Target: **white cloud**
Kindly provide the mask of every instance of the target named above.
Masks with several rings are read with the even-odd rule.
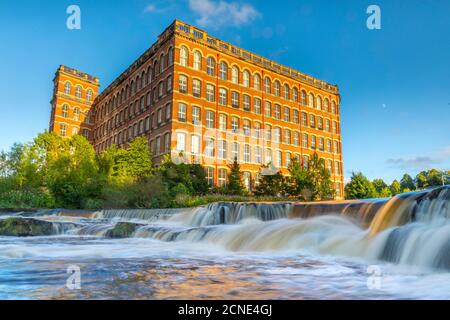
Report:
[[[156,6],[153,4],[148,4],[144,9],[144,13],[152,13],[156,11]]]
[[[411,158],[405,158],[389,159],[387,160],[387,164],[392,166],[395,167],[406,170],[411,169],[415,169],[422,170],[431,168],[434,164],[438,163],[439,161],[430,157],[424,156],[417,156],[419,157]]]
[[[240,26],[253,21],[262,15],[252,6],[246,3],[230,2],[223,0],[216,1],[210,0],[189,0],[189,9],[199,16],[196,22],[199,26],[206,27],[218,27],[225,25]]]

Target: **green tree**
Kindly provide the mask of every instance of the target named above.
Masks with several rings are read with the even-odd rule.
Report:
[[[404,174],[400,182],[402,192],[411,191],[415,190],[416,188],[413,178],[408,174]]]
[[[263,165],[260,170],[258,184],[255,190],[255,195],[262,196],[279,196],[284,195],[284,178],[281,172],[279,171],[275,173],[269,172],[269,166]]]
[[[308,173],[308,171],[297,158],[293,157],[291,160],[288,168],[290,177],[286,178],[286,192],[291,196],[296,197],[300,197],[304,198],[304,191],[311,189],[311,183],[310,176]]]
[[[421,189],[428,187],[427,172],[425,171],[421,171],[421,172],[417,174],[415,179],[418,188]]]
[[[312,200],[321,200],[332,197],[334,193],[333,183],[331,179],[331,175],[330,171],[326,167],[324,158],[319,158],[318,154],[314,153],[308,162],[308,180],[310,183],[310,188],[312,195]]]
[[[380,194],[384,191],[383,190],[389,187],[384,181],[383,179],[374,179],[372,182],[373,185],[378,195],[382,195]]]
[[[401,193],[401,186],[399,181],[398,180],[394,180],[391,185],[390,188],[392,195],[394,196]]]
[[[230,172],[229,170],[227,185],[225,189],[226,193],[230,195],[242,195],[244,194],[246,190],[243,181],[243,174],[240,169],[240,166],[236,158],[231,166],[230,164],[229,166]]]
[[[352,173],[351,181],[345,186],[345,190],[347,199],[356,199],[375,198],[377,195],[375,188],[371,182],[360,172],[356,173]]]
[[[126,170],[130,176],[134,177],[139,178],[147,177],[152,175],[152,154],[146,137],[138,137],[131,142],[127,150],[127,152],[124,158],[119,158],[121,165],[125,166]]]

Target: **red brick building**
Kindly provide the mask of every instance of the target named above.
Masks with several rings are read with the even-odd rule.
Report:
[[[315,151],[324,159],[331,172],[339,199],[343,194],[343,171],[340,122],[340,95],[337,87],[212,37],[204,31],[179,21],[175,21],[159,36],[157,41],[97,97],[98,79],[65,67],[60,68],[55,79],[55,89],[50,130],[62,133],[62,123],[73,127],[80,123],[79,119],[73,124],[61,115],[63,103],[73,102],[73,94],[63,94],[65,83],[71,81],[72,87],[79,85],[92,91],[90,100],[84,98],[83,111],[87,115],[90,109],[92,122],[85,115],[80,125],[81,132],[90,132],[89,137],[98,153],[113,145],[124,146],[137,136],[147,136],[154,155],[154,161],[157,165],[166,154],[176,161],[202,164],[205,168],[209,183],[219,185],[225,184],[228,166],[235,158],[240,162],[246,185],[252,187],[262,164],[269,164],[285,173],[292,157],[296,157],[305,162]]]

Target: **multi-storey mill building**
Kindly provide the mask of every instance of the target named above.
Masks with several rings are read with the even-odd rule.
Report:
[[[157,41],[111,84],[91,102],[85,99],[92,112],[92,120],[85,129],[97,152],[101,152],[112,145],[125,146],[135,137],[144,136],[148,138],[157,165],[165,155],[171,155],[173,160],[202,164],[205,168],[208,180],[211,184],[222,185],[226,183],[228,165],[237,158],[242,169],[246,186],[252,188],[262,164],[268,164],[287,173],[287,168],[292,157],[296,157],[306,164],[308,158],[315,152],[326,161],[336,188],[336,198],[343,198],[343,168],[341,146],[340,115],[340,98],[338,87],[299,72],[210,36],[205,31],[176,20],[159,36]],[[62,66],[57,74],[64,75],[55,86],[55,97],[59,96],[61,91],[65,91],[67,82],[75,82],[82,78],[97,86],[89,87],[92,93],[91,98],[97,95],[98,79]],[[61,104],[56,104],[51,116],[68,122],[70,117],[59,117]],[[68,135],[69,122],[65,130],[52,122],[51,130]],[[71,96],[78,94],[71,91]]]

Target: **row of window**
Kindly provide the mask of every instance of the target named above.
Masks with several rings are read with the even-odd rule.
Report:
[[[76,87],[75,85],[75,97],[79,99],[82,99],[83,93],[83,89],[81,85],[77,85]],[[71,95],[72,93],[72,85],[68,80],[64,85],[64,93],[67,95]],[[86,92],[85,99],[88,101],[92,101],[93,96],[93,92],[91,89],[87,89]]]
[[[216,76],[216,69],[218,69],[218,73],[219,79],[226,81],[230,80],[233,84],[239,84],[245,87],[252,88],[258,91],[261,91],[261,76],[257,73],[251,75],[249,70],[245,70],[241,71],[238,66],[234,65],[230,68],[225,61],[220,61],[217,68],[215,57],[210,56],[206,58],[206,73],[211,76]],[[282,86],[279,80],[272,81],[270,77],[265,76],[263,86],[264,92],[278,97],[282,97],[287,100],[298,102],[299,100],[299,90],[295,87],[292,88],[286,83]],[[196,70],[202,71],[203,57],[200,51],[196,50],[193,54],[191,64],[189,50],[186,46],[182,46],[180,50],[180,65],[186,67],[191,67]],[[322,97],[318,95],[315,99],[313,93],[307,94],[306,90],[301,90],[300,95],[300,102],[305,105],[322,109]],[[328,97],[323,100],[325,111],[327,111],[329,104]],[[331,101],[335,110],[336,109],[335,102]]]
[[[69,136],[69,127],[67,124],[61,123],[60,125],[60,129],[59,131],[60,135],[64,137]],[[70,132],[72,136],[75,135],[79,134],[80,127],[73,126],[71,132]],[[87,138],[89,138],[89,130],[87,129],[83,129],[81,134]]]
[[[337,114],[337,107],[336,102],[332,101],[330,110],[330,103],[327,97],[322,104],[322,100],[320,96],[317,96],[314,105],[314,96],[311,92],[306,100],[306,92],[302,90],[302,96],[301,103],[325,112],[330,112],[334,115]],[[242,102],[242,108],[246,111],[251,111],[251,96],[246,94],[242,94],[242,101],[241,101],[239,92],[235,91],[231,91],[231,106],[235,108],[240,108]],[[202,84],[201,80],[193,78],[191,86],[191,93],[194,97],[201,98],[202,96]],[[205,99],[209,102],[215,102],[216,98],[216,86],[212,84],[206,84],[205,89]],[[178,92],[188,95],[189,91],[188,77],[185,75],[180,75],[178,83]],[[221,87],[220,86],[218,100],[219,105],[225,106],[229,106],[229,96],[228,89]],[[260,114],[261,99],[255,97],[255,113]],[[265,101],[265,104],[271,104],[271,101]],[[275,106],[280,105],[274,104]]]
[[[66,118],[70,118],[70,111],[71,107],[69,105],[65,104],[63,104],[61,108],[61,117]],[[74,121],[78,121],[82,120],[81,117],[81,112],[80,108],[74,106],[72,114],[72,118]],[[84,113],[86,121],[88,121],[89,123],[90,117],[90,112],[88,111],[85,113]]]
[[[317,128],[319,130],[323,130],[337,135],[339,131],[338,123],[327,118],[320,117],[313,114],[307,114],[306,112],[302,112],[301,122],[303,127]],[[231,129],[236,133],[242,132],[245,135],[250,135],[250,131],[252,128],[250,119],[243,119],[241,127],[240,118],[236,116],[231,116],[231,128],[228,124],[228,114],[219,113],[219,120],[218,129],[224,131]],[[197,125],[203,125],[202,120],[202,109],[198,106],[191,106],[191,112],[190,119],[188,119],[188,105],[184,103],[180,102],[178,106],[177,118],[179,122],[186,122],[191,121],[192,124]],[[287,107],[284,107],[283,112],[283,120],[287,122],[292,122],[299,125],[299,114],[298,110],[293,110],[291,119],[291,109]],[[213,129],[215,128],[215,112],[210,110],[205,110],[205,127]],[[272,113],[270,103],[265,108],[266,117],[272,116],[276,119],[281,119],[281,106],[277,105],[275,106],[274,113]],[[253,128],[258,134],[261,129],[261,123],[254,121],[253,124]],[[266,130],[271,131],[271,125],[266,124]]]

